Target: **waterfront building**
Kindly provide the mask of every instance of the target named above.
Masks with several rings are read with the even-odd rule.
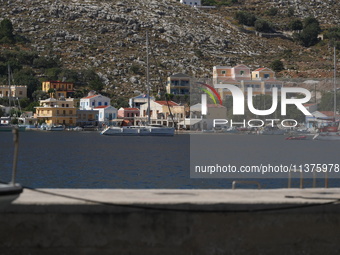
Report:
[[[76,125],[81,127],[88,126],[98,126],[98,111],[92,110],[85,110],[77,109],[76,114],[77,112],[77,118]]]
[[[148,99],[148,95],[146,94],[141,94],[135,97],[130,98],[129,100],[129,104],[130,108],[138,108],[139,110],[140,106],[141,105],[147,103]],[[154,100],[156,99],[152,96],[150,96],[150,100]]]
[[[194,105],[190,106],[190,115],[182,121],[178,123],[179,128],[185,129],[196,130],[212,130],[213,128],[213,120],[216,119],[226,119],[227,117],[227,108],[224,106],[217,104],[207,104],[207,113],[206,115],[202,115],[202,107],[201,103],[199,103]]]
[[[40,106],[36,107],[36,117],[39,122],[44,122],[48,125],[60,125],[73,126],[76,124],[77,114],[77,110],[74,106],[74,98],[61,98],[59,99],[51,98],[44,100],[39,101]]]
[[[124,119],[126,124],[127,123],[128,123],[132,125],[138,125],[140,122],[141,121],[140,116],[140,109],[132,107],[128,108],[125,108],[121,107],[118,111],[118,118],[120,119]]]
[[[117,118],[117,109],[114,107],[110,105],[102,105],[94,108],[94,111],[97,111],[97,117],[96,119],[98,120],[99,124],[104,124],[108,125],[111,121]]]
[[[66,98],[73,97],[74,93],[74,86],[72,82],[52,81],[46,81],[42,82],[42,90],[50,94],[50,97],[59,98]]]
[[[157,124],[164,125],[170,127],[174,127],[178,122],[182,121],[185,117],[185,107],[182,105],[177,104],[176,102],[170,101],[152,101],[154,100],[150,101],[150,118],[151,124]],[[140,109],[140,113],[141,119],[147,120],[148,116],[148,103],[141,105]]]
[[[0,98],[10,98],[8,97],[15,98],[19,98],[17,99],[26,98],[27,96],[27,86],[21,85],[10,85],[12,86],[4,85],[0,85]]]
[[[101,106],[110,106],[110,98],[107,97],[99,94],[95,94],[95,93],[96,92],[92,91],[87,95],[89,96],[80,99],[80,109],[83,110],[91,110]]]
[[[332,111],[313,111],[315,112],[311,112],[312,116],[306,116],[306,128],[314,128],[328,124],[334,120],[334,112]],[[335,119],[340,119],[340,115],[338,114],[336,114]]]

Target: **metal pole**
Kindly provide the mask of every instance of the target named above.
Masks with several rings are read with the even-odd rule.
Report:
[[[336,96],[337,92],[336,83],[336,48],[334,45],[334,120],[335,122],[336,114]]]
[[[13,162],[12,177],[11,184],[14,185],[15,185],[16,171],[17,167],[17,163],[19,143],[19,132],[18,127],[14,127],[12,131],[13,135],[14,145],[14,153]]]
[[[148,106],[147,110],[148,118],[148,123],[146,124],[150,125],[151,124],[150,121],[150,92],[149,75],[149,46],[148,35],[148,31],[146,31],[146,52],[147,56],[146,60],[147,64],[147,92]]]

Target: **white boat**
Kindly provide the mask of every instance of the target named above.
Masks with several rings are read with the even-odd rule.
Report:
[[[101,135],[118,136],[173,136],[175,131],[175,129],[170,127],[166,127],[159,125],[147,125],[145,126],[127,126],[119,127],[111,126],[113,127],[108,127],[100,133]]]
[[[171,127],[161,126],[163,125],[150,124],[150,98],[149,71],[149,67],[148,38],[148,34],[146,34],[147,64],[147,97],[148,109],[147,113],[148,117],[148,124],[140,126],[112,126],[108,127],[99,133],[102,135],[119,136],[174,136],[175,128]]]
[[[62,131],[64,130],[64,126],[62,125],[52,125],[50,126],[46,126],[46,131]]]

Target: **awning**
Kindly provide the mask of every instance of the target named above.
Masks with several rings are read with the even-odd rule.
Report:
[[[186,126],[188,125],[192,126],[196,124],[201,122],[203,120],[199,119],[186,119],[186,120],[179,122],[178,125]]]

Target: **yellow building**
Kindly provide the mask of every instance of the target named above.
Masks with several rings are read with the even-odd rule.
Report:
[[[77,110],[74,106],[74,99],[72,98],[62,99],[58,100],[54,98],[50,98],[45,100],[40,100],[40,106],[36,107],[36,116],[39,121],[43,121],[49,125],[61,125],[72,126],[76,125],[77,115]]]
[[[10,87],[7,85],[0,85],[0,98],[12,96],[10,97],[15,98],[19,98],[19,99],[28,97],[27,96],[27,86],[17,85],[11,85]]]
[[[42,82],[42,90],[48,93],[50,93],[50,97],[54,97],[58,98],[65,97],[63,98],[72,97],[74,93],[73,83],[71,82],[51,81],[44,81],[46,82]],[[54,92],[52,93],[51,91],[53,90]]]

